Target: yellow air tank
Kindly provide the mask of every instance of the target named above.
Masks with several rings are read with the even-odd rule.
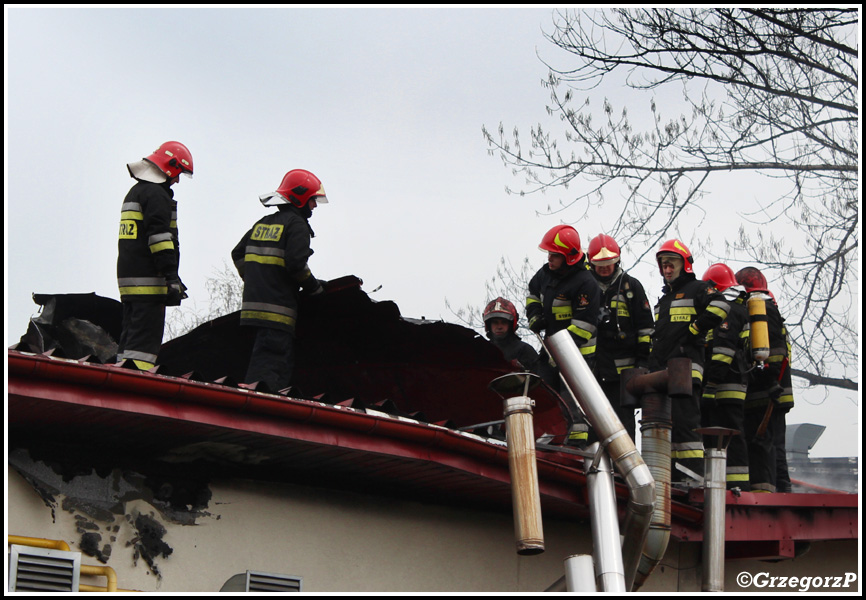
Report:
[[[760,293],[754,293],[749,296],[747,303],[750,320],[750,338],[753,360],[760,363],[766,362],[769,358],[770,350],[766,303],[767,296]]]

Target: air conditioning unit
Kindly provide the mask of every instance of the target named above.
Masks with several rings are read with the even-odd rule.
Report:
[[[14,544],[10,546],[9,563],[9,592],[79,592],[81,559],[81,553],[39,548]]]
[[[302,577],[254,571],[247,571],[230,578],[223,586],[220,592],[250,592],[267,593],[302,592]]]

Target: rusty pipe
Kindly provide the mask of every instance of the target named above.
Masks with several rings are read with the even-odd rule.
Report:
[[[512,497],[517,553],[521,555],[534,555],[544,551],[544,540],[541,515],[540,494],[537,469],[532,412],[534,401],[526,395],[505,400],[504,408],[509,468],[512,484]]]
[[[651,473],[587,364],[568,330],[563,330],[548,337],[545,341],[545,346],[558,365],[562,377],[579,404],[617,470],[623,477],[629,490],[629,498],[623,530],[624,537],[622,555],[626,590],[631,590],[639,564],[641,550],[646,539],[653,512],[655,488]]]

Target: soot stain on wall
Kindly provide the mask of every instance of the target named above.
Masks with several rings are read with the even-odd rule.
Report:
[[[170,557],[174,550],[163,540],[167,530],[162,522],[183,525],[197,525],[197,519],[215,516],[206,511],[212,499],[207,469],[195,464],[168,464],[156,460],[128,459],[114,455],[104,458],[81,448],[37,446],[12,448],[10,443],[9,465],[21,474],[51,511],[52,522],[56,522],[56,510],[59,503],[62,510],[74,515],[76,530],[80,537],[78,545],[82,553],[106,564],[112,555],[112,544],[116,544],[122,523],[130,529],[132,538],[125,546],[132,548],[135,564],[141,558],[157,578],[161,578],[158,561]],[[147,515],[128,510],[127,504],[142,499],[156,510]]]

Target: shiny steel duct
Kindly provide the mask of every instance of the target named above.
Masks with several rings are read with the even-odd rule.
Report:
[[[655,488],[652,475],[598,383],[568,331],[563,330],[545,339],[545,347],[558,365],[561,376],[573,394],[611,459],[615,468],[624,479],[629,490],[629,498],[623,532],[624,538],[622,556],[626,590],[631,590],[653,513]]]
[[[610,458],[597,442],[586,449],[595,455],[585,459],[589,505],[592,515],[591,525],[595,563],[595,578],[598,591],[621,593],[626,592],[615,492],[613,467]]]

